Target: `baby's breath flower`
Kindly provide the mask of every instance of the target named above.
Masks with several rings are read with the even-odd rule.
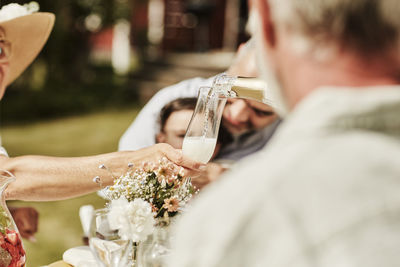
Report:
[[[142,162],[142,168],[130,169],[124,174],[114,180],[114,185],[104,188],[104,195],[111,200],[116,200],[123,197],[130,202],[139,198],[149,203],[153,212],[156,211],[156,217],[163,217],[168,210],[169,216],[174,216],[191,198],[194,191],[190,178],[184,178],[184,168],[178,168],[167,159],[164,158],[159,160],[158,165],[150,162]],[[103,164],[98,167],[102,169],[107,169]]]

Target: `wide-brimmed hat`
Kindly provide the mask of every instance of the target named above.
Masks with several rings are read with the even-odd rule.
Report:
[[[55,19],[54,14],[45,12],[35,12],[35,13],[19,16],[13,18],[0,21],[0,28],[2,31],[4,40],[10,44],[9,73],[6,83],[8,85],[14,81],[32,62],[40,52],[47,40],[53,27]]]

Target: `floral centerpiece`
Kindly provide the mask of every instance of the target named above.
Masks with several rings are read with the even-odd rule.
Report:
[[[174,164],[163,158],[157,164],[145,163],[139,168],[135,168],[131,163],[127,172],[120,177],[114,180],[114,184],[105,188],[103,192],[110,201],[108,205],[110,210],[109,215],[109,223],[114,229],[118,229],[120,235],[125,238],[137,242],[144,241],[149,235],[153,233],[156,223],[169,224],[169,218],[174,216],[184,209],[187,203],[197,191],[194,189],[190,178],[184,176],[183,168],[177,169]],[[106,168],[104,165],[99,167]]]

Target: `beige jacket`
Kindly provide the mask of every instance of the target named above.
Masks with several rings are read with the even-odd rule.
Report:
[[[365,90],[346,88],[321,88],[304,100],[284,122],[264,150],[240,163],[222,179],[204,191],[194,203],[193,208],[180,222],[173,246],[175,249],[170,262],[170,267],[259,267],[400,267],[400,85],[378,88],[370,87]]]

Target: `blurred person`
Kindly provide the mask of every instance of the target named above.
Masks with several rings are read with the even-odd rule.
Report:
[[[160,113],[159,119],[158,119],[160,131],[155,138],[157,143],[166,143],[177,149],[181,149],[183,144],[183,140],[186,133],[186,130],[189,124],[197,102],[197,98],[179,98],[170,102],[163,107]],[[218,163],[218,161],[214,162],[212,161],[218,154],[221,148],[224,144],[229,143],[232,138],[229,133],[225,130],[224,126],[220,126],[215,150],[210,162],[206,164],[206,170],[197,176],[192,177],[192,182],[199,190],[212,181],[216,180],[226,169],[225,165]]]
[[[197,99],[195,98],[178,98],[168,103],[161,109],[158,121],[160,130],[155,137],[156,143],[166,143],[170,144],[173,148],[181,149],[183,144],[183,140],[188,126],[196,105]]]
[[[272,139],[263,150],[238,164],[221,179],[211,185],[193,202],[193,206],[177,225],[169,267],[235,267],[310,266],[395,267],[400,266],[400,204],[399,200],[400,176],[400,17],[400,6],[397,0],[312,0],[308,1],[288,0],[252,0],[250,16],[255,18],[254,34],[256,38],[257,56],[261,75],[275,93],[275,100],[281,103],[278,109],[284,120]]]
[[[34,236],[38,229],[38,224],[39,214],[37,210],[35,208],[31,207],[8,207],[9,211],[13,218],[16,225],[17,225],[19,232],[23,238],[25,238],[31,241],[36,241],[35,237]]]
[[[236,161],[261,149],[268,141],[279,124],[280,121],[271,107],[267,105],[253,100],[237,99],[228,99],[226,106],[223,113],[222,124],[232,136],[231,142],[224,145],[216,157],[216,159],[228,161]],[[124,150],[139,149],[151,145],[155,143],[153,136],[160,131],[157,121],[162,107],[175,99],[189,97],[197,97],[198,89],[203,86],[211,86],[215,77],[212,77],[207,79],[197,78],[186,80],[179,83],[162,89],[150,99],[150,100],[143,108],[121,138],[119,144],[119,151]],[[255,49],[251,40],[241,45],[231,65],[226,73],[232,76],[241,76],[254,77],[258,76],[255,65]]]
[[[103,164],[117,176],[125,172],[129,163],[133,163],[136,167],[141,165],[143,161],[151,161],[156,162],[164,156],[176,164],[187,168],[187,172],[198,169],[202,165],[182,156],[181,151],[177,150],[166,144],[158,144],[151,147],[135,151],[117,152],[85,157],[54,157],[34,155],[15,157],[9,157],[4,148],[0,148],[0,169],[7,170],[16,176],[16,181],[10,184],[5,192],[6,199],[14,199],[34,201],[60,200],[86,194],[98,190],[100,186],[91,179],[98,176],[103,186],[113,183],[113,178],[111,174],[99,167]],[[0,9],[0,97],[2,97],[7,86],[15,80],[35,58],[44,45],[53,27],[55,17],[53,13],[39,12],[29,9],[29,6],[23,6],[16,4],[10,4]]]

